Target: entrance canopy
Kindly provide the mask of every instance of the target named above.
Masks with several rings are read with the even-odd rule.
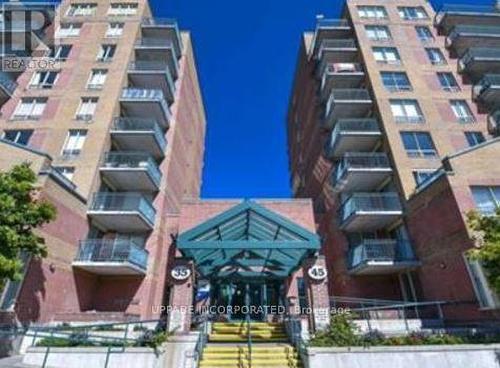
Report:
[[[226,277],[237,278],[283,278],[288,276],[299,267],[303,259],[314,254],[320,247],[319,237],[314,233],[270,210],[252,201],[245,201],[240,204],[179,235],[177,242],[177,247],[185,256],[194,260],[197,271],[206,278],[222,278]]]

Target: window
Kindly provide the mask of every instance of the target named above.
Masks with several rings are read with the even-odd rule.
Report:
[[[437,153],[434,144],[430,135],[428,132],[401,132],[401,136],[404,147],[409,157],[433,157],[437,156]]]
[[[33,130],[5,130],[3,135],[3,139],[22,145],[28,145],[30,139],[33,133]]]
[[[74,167],[66,166],[58,166],[54,167],[57,171],[67,179],[71,181],[72,181],[74,175],[75,169]]]
[[[111,61],[115,53],[116,49],[116,45],[101,45],[97,58],[98,61],[107,62]]]
[[[485,142],[485,138],[482,132],[466,132],[464,133],[467,141],[470,147],[472,147],[482,143]]]
[[[418,103],[416,100],[390,100],[391,110],[395,120],[398,123],[423,123],[425,120]]]
[[[84,143],[86,138],[87,132],[86,130],[69,130],[67,137],[62,150],[62,156],[75,156],[81,153]]]
[[[434,41],[434,37],[429,27],[425,26],[416,26],[415,29],[418,37],[421,41],[425,43],[432,42]]]
[[[82,25],[81,23],[67,23],[65,24],[61,24],[59,28],[56,33],[56,37],[62,38],[65,37],[78,37],[81,29]]]
[[[472,186],[471,189],[474,200],[476,204],[477,210],[484,215],[493,215],[500,206],[500,186]]]
[[[373,50],[374,57],[376,61],[380,63],[393,64],[398,64],[401,62],[399,54],[396,48],[390,47],[374,47]]]
[[[138,4],[136,3],[112,3],[109,8],[108,11],[108,15],[115,16],[126,16],[135,15],[137,12],[138,8]]]
[[[30,88],[32,88],[51,89],[55,84],[58,78],[59,74],[59,72],[55,71],[37,71],[39,72],[35,72],[31,80],[30,84]]]
[[[462,100],[451,100],[450,103],[452,109],[459,123],[471,123],[475,122],[475,119],[466,101]]]
[[[85,97],[83,98],[82,98],[79,106],[77,110],[76,117],[77,120],[82,120],[87,121],[92,120],[95,112],[98,100],[98,98],[96,97]]]
[[[442,65],[447,64],[446,60],[440,49],[436,48],[426,48],[426,52],[431,64],[436,65]]]
[[[47,98],[23,98],[19,103],[16,108],[13,115],[14,119],[31,119],[35,120],[39,119],[42,115],[45,108],[47,102]]]
[[[123,31],[124,23],[121,23],[113,22],[108,24],[108,28],[106,33],[106,37],[119,37],[122,35]]]
[[[479,261],[471,259],[465,256],[465,260],[474,289],[478,301],[481,308],[498,308],[500,305],[500,301],[499,297],[490,287],[487,279],[485,273],[484,269]]]
[[[386,26],[370,25],[365,26],[365,28],[368,39],[369,39],[373,41],[388,41],[392,39],[392,37],[388,27]]]
[[[441,86],[444,91],[453,92],[460,91],[460,88],[454,76],[451,72],[440,72],[436,74],[438,78]]]
[[[50,57],[55,59],[59,61],[64,61],[68,58],[71,51],[72,46],[70,45],[59,45],[54,48],[51,49]]]
[[[93,71],[92,69],[87,85],[87,89],[102,89],[103,86],[106,80],[107,74],[107,70],[105,69],[94,69]]]
[[[90,16],[95,14],[97,8],[97,4],[93,3],[82,3],[78,4],[71,4],[67,11],[66,15],[69,16]]]
[[[381,72],[382,81],[385,87],[390,91],[409,91],[413,89],[408,78],[405,72]]]
[[[384,19],[388,16],[386,11],[384,7],[380,6],[358,6],[358,14],[360,18],[367,18]]]
[[[398,12],[401,18],[407,20],[413,20],[428,19],[428,15],[423,7],[398,7]]]
[[[436,170],[434,169],[427,169],[423,170],[417,170],[413,171],[413,175],[416,182],[417,186],[421,186],[424,183],[430,180],[436,174]]]

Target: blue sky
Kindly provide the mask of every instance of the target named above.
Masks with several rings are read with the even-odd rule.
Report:
[[[191,30],[208,123],[202,193],[205,198],[227,198],[290,197],[286,139],[286,114],[295,66],[301,32],[314,29],[316,13],[331,17],[338,17],[343,0],[260,0],[246,1],[224,0],[150,0],[156,17],[176,17],[182,29]],[[491,4],[493,0],[451,0],[447,3]],[[439,5],[442,1],[431,1]]]

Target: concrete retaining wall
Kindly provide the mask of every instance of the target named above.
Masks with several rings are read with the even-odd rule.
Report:
[[[356,368],[360,367],[367,368],[445,368],[500,368],[500,343],[491,345],[449,345],[389,347],[354,348],[308,348],[305,361],[306,367],[311,368],[321,368],[325,367],[336,368],[351,367]]]

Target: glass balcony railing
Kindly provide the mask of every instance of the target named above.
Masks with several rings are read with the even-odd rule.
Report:
[[[147,118],[118,117],[114,119],[113,126],[113,130],[117,131],[132,132],[153,132],[156,139],[163,152],[165,148],[167,143],[162,130],[156,120]]]
[[[105,156],[103,164],[102,163],[103,168],[128,169],[145,169],[157,185],[159,185],[161,180],[162,175],[155,160],[149,154],[141,152],[108,152]]]
[[[335,28],[346,27],[350,27],[349,22],[345,19],[330,19],[325,18],[321,19],[318,19],[316,23],[316,27],[317,29],[326,28]]]
[[[150,200],[149,200],[140,193],[130,193],[108,192],[100,192],[94,194],[89,210],[99,212],[138,212],[148,221],[152,224],[154,224],[156,212]]]
[[[350,196],[343,204],[340,209],[340,218],[342,222],[358,212],[369,213],[398,212],[402,212],[401,202],[397,193],[355,193]]]
[[[370,95],[368,91],[364,89],[332,89],[328,100],[326,106],[325,113],[325,117],[328,117],[333,110],[333,108],[336,104],[343,103],[371,103],[371,99]]]
[[[457,37],[462,34],[470,35],[487,36],[496,36],[500,37],[500,27],[496,26],[491,26],[469,25],[457,25],[450,31],[449,38],[453,40]]]
[[[364,241],[360,244],[351,248],[350,249],[348,255],[348,265],[351,269],[369,262],[415,262],[417,261],[411,245],[408,241],[392,239],[369,239]]]
[[[178,23],[176,19],[170,18],[143,18],[141,24],[144,25],[159,26],[163,26],[170,27],[178,29]]]
[[[475,14],[500,14],[499,10],[494,7],[496,6],[478,5],[456,4],[444,4],[438,12],[439,13],[461,13],[468,14],[466,13]]]
[[[344,177],[345,174],[351,169],[390,169],[390,163],[387,154],[383,153],[357,153],[349,152],[351,153],[346,153],[336,166],[334,174],[334,184]]]
[[[10,78],[7,73],[0,71],[0,88],[2,88],[7,94],[12,95],[17,87],[17,83]]]
[[[326,50],[333,49],[341,49],[352,48],[356,48],[356,43],[354,39],[326,39],[321,42],[320,49],[320,54]]]
[[[143,72],[160,71],[164,73],[168,84],[171,90],[174,91],[175,85],[168,64],[160,62],[148,61],[136,61],[129,63],[129,69],[128,67],[129,72]]]
[[[500,74],[485,74],[479,81],[479,82],[474,85],[472,90],[473,92],[473,100],[483,100],[483,102],[490,102],[492,99],[494,104],[497,104],[497,95],[500,88]],[[497,92],[492,95],[490,94],[493,90]]]
[[[74,261],[77,262],[83,262],[130,263],[138,267],[144,271],[147,269],[148,251],[128,240],[114,240],[90,239],[81,242],[77,255]]]
[[[129,88],[124,88],[122,92],[122,98],[124,99],[140,101],[156,101],[161,105],[167,116],[169,116],[170,112],[168,104],[164,95],[162,91],[158,89]]]

